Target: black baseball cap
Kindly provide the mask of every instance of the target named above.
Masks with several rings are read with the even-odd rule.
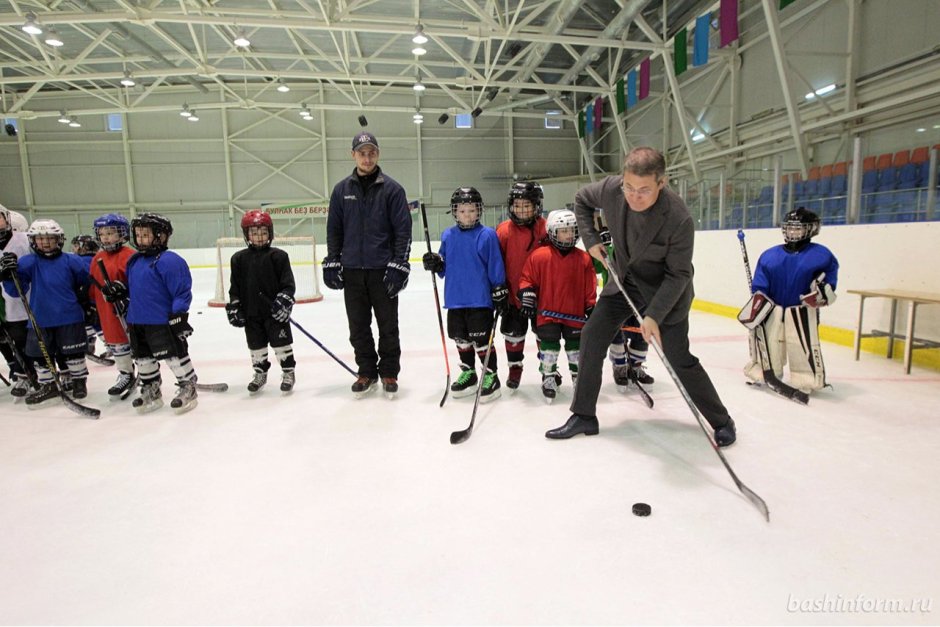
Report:
[[[371,145],[378,149],[378,142],[374,135],[368,132],[363,131],[354,136],[352,143],[352,150],[355,151],[364,146]]]

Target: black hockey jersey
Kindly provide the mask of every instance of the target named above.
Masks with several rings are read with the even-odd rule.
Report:
[[[289,256],[284,250],[273,247],[262,249],[246,248],[235,253],[231,259],[231,270],[229,296],[231,301],[240,300],[242,313],[247,317],[268,317],[271,313],[271,303],[279,292],[284,292],[293,297],[295,293],[295,282],[290,263]],[[259,295],[263,293],[267,300]]]

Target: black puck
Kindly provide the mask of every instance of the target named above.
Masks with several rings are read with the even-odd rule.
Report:
[[[643,517],[651,515],[651,508],[649,504],[643,503],[635,503],[632,507],[632,511],[634,515]]]

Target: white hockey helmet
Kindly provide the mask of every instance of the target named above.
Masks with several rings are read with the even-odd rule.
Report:
[[[14,232],[21,232],[25,233],[29,227],[29,223],[23,214],[13,210],[9,210],[11,222]]]
[[[4,223],[3,227],[0,227],[0,233],[4,233],[12,231],[13,229],[11,221],[11,212],[4,206],[0,203],[0,215],[3,219]]]
[[[30,246],[34,253],[48,257],[52,257],[61,253],[65,242],[65,234],[62,228],[55,220],[49,219],[37,219],[32,223],[27,231]],[[39,250],[36,246],[36,238],[40,236],[51,236],[55,237],[58,244],[57,250],[47,252]]]
[[[576,216],[571,210],[565,209],[551,211],[546,221],[546,228],[548,236],[553,245],[560,249],[569,249],[575,247],[579,236]],[[571,234],[565,237],[560,237],[561,231],[569,229]]]

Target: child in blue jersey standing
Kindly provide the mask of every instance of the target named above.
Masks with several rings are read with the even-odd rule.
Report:
[[[127,301],[126,317],[129,338],[140,382],[140,395],[131,403],[141,414],[163,407],[159,361],[165,361],[177,379],[178,391],[170,406],[179,413],[192,409],[197,404],[196,377],[188,352],[187,340],[193,330],[188,321],[188,312],[192,299],[192,280],[188,265],[179,255],[168,249],[168,241],[173,231],[170,219],[155,213],[145,213],[132,220],[131,227],[134,245],[138,251],[127,262],[127,286],[117,280],[101,290],[109,302]]]
[[[439,253],[428,252],[423,257],[423,267],[445,279],[444,296],[449,337],[455,341],[460,359],[461,373],[451,387],[452,396],[459,397],[474,394],[479,380],[475,371],[475,351],[484,367],[484,372],[480,397],[481,403],[500,397],[500,384],[497,372],[497,359],[495,350],[489,350],[489,361],[484,363],[494,322],[494,308],[501,315],[509,302],[505,270],[496,231],[479,223],[483,212],[483,199],[474,187],[461,187],[454,192],[451,199],[451,213],[457,223],[442,233]]]
[[[777,377],[782,379],[783,369],[789,361],[790,385],[805,392],[822,389],[827,383],[818,334],[819,308],[834,303],[839,267],[837,259],[827,247],[810,242],[820,231],[820,218],[814,213],[801,207],[788,213],[782,226],[785,243],[769,249],[761,255],[755,269],[752,284],[752,297],[739,315],[739,319],[750,331],[750,361],[745,368],[745,375],[754,382],[763,382],[763,370],[772,369]]]
[[[60,391],[57,387],[47,357],[54,361],[58,358],[63,360],[71,376],[72,383],[71,396],[77,400],[87,397],[87,383],[85,315],[79,298],[87,292],[89,281],[88,263],[78,255],[63,252],[65,233],[56,221],[49,219],[37,219],[26,232],[33,254],[18,259],[17,254],[5,252],[0,260],[0,272],[4,280],[4,291],[12,296],[21,296],[11,276],[16,275],[23,294],[29,293],[29,305],[35,319],[41,330],[45,351],[40,347],[38,331],[30,323],[24,352],[33,363],[39,386],[27,395],[25,404],[34,407],[59,398]]]

